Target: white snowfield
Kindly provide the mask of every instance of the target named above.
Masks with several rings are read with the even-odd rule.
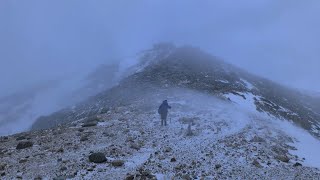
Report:
[[[72,179],[148,179],[268,179],[320,179],[320,166],[318,152],[320,148],[319,141],[300,128],[294,126],[288,122],[271,117],[256,110],[254,103],[254,98],[260,98],[250,94],[243,94],[244,98],[238,95],[227,94],[220,98],[184,89],[176,89],[162,92],[152,97],[145,97],[130,106],[119,107],[111,109],[108,113],[99,115],[100,121],[97,126],[82,128],[80,122],[71,127],[65,127],[13,136],[9,136],[8,140],[2,140],[0,150],[6,149],[5,156],[0,153],[1,159],[0,166],[5,163],[7,167],[5,171],[7,180],[16,178],[17,174],[25,179],[30,179],[38,176],[49,179],[57,177],[68,177]],[[167,99],[171,107],[168,117],[168,126],[161,127],[157,109],[163,99]],[[14,149],[17,144],[16,137],[23,136],[30,138],[36,144],[29,149],[19,150]],[[94,152],[103,152],[109,161],[99,164],[89,163],[88,156]],[[114,167],[112,161],[120,160],[125,163],[119,167]],[[144,106],[146,101],[152,106],[151,111],[145,110]],[[25,163],[15,163],[28,156]],[[85,136],[87,140],[80,141]]]

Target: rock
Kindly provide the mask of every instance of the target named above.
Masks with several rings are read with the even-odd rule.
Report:
[[[137,150],[140,150],[141,146],[140,145],[135,143],[131,143],[130,148]]]
[[[116,160],[111,163],[112,165],[112,166],[116,167],[120,167],[124,165],[124,161],[120,160]]]
[[[86,122],[81,126],[84,127],[90,127],[97,126],[98,122],[97,121],[94,121],[90,122]]]
[[[91,122],[99,122],[100,120],[100,118],[96,115],[92,115],[94,116],[87,117],[85,120],[86,123]]]
[[[253,142],[260,143],[266,142],[265,139],[262,138],[258,136],[254,136],[254,138],[249,141]]]
[[[94,168],[93,167],[89,167],[88,169],[87,167],[87,171],[91,171],[90,172],[94,171]]]
[[[181,178],[184,180],[192,180],[192,179],[189,175],[185,174],[187,175],[183,175]]]
[[[302,164],[297,162],[293,165],[295,167],[302,166]]]
[[[89,136],[82,136],[80,139],[81,143],[82,142],[89,140],[88,137]]]
[[[20,160],[19,163],[26,163],[28,160],[24,158]]]
[[[102,153],[94,153],[89,156],[89,161],[95,163],[103,163],[107,161],[107,160],[104,154]]]
[[[52,179],[54,180],[64,180],[68,179],[64,176],[60,176],[58,177]]]
[[[38,176],[33,179],[35,180],[42,180],[42,177],[40,176]]]
[[[59,153],[63,153],[64,151],[64,149],[62,147],[58,149],[57,152]]]
[[[22,179],[22,175],[23,175],[20,171],[18,174],[17,172],[16,178],[18,179]]]
[[[5,171],[4,173],[3,171],[1,174],[2,177],[6,175]]]
[[[129,175],[124,179],[127,180],[134,180],[135,176],[133,175]]]
[[[220,164],[216,164],[215,167],[215,169],[220,169],[222,166]]]
[[[63,166],[65,167],[61,167],[60,170],[62,171],[66,171],[67,169],[67,167]]]
[[[262,168],[261,164],[256,160],[254,160],[252,164],[257,167],[260,168]]]
[[[166,153],[168,153],[172,151],[172,148],[168,147],[166,147],[164,151]]]
[[[287,163],[291,160],[285,155],[281,156],[277,156],[275,157],[276,159],[286,163]]]
[[[6,166],[6,164],[0,164],[0,171],[4,171]]]
[[[176,162],[176,160],[177,159],[173,158],[169,161],[172,162]]]
[[[29,148],[33,146],[33,142],[29,141],[22,141],[24,142],[19,142],[16,148],[17,149],[22,149]]]
[[[19,136],[21,137],[16,138],[17,141],[24,140],[27,138],[23,136]]]

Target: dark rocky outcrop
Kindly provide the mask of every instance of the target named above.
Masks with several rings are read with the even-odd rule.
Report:
[[[33,142],[29,141],[22,141],[24,142],[19,142],[17,146],[16,145],[16,149],[22,149],[29,148],[33,146]]]

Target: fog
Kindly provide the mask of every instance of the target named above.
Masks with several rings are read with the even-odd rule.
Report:
[[[214,55],[254,73],[263,76],[292,87],[316,91],[320,91],[320,84],[318,79],[320,63],[318,59],[320,52],[318,44],[320,40],[319,32],[320,28],[319,15],[320,2],[316,0],[303,1],[293,0],[289,1],[269,0],[242,0],[238,1],[226,0],[222,1],[212,0],[187,1],[183,0],[145,0],[129,1],[119,0],[115,1],[57,0],[53,1],[41,0],[20,1],[16,0],[2,0],[0,4],[0,80],[1,84],[0,95],[6,95],[30,85],[49,79],[61,78],[65,76],[76,76],[83,75],[102,63],[110,63],[131,55],[160,41],[171,41],[179,45],[188,44],[200,47]]]

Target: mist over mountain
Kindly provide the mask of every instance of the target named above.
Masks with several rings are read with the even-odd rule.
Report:
[[[317,155],[320,144],[320,112],[316,103],[320,100],[301,92],[250,73],[226,62],[198,48],[190,46],[178,46],[168,43],[159,43],[135,56],[137,63],[122,70],[126,73],[115,76],[119,82],[106,80],[114,75],[119,66],[102,66],[87,77],[89,84],[74,92],[82,95],[93,91],[97,94],[73,105],[46,116],[39,117],[32,126],[31,130],[27,132],[1,137],[0,151],[2,176],[10,178],[17,177],[29,178],[100,179],[107,176],[113,179],[197,179],[201,178],[236,179],[293,179],[298,177],[302,179],[312,179],[320,177],[320,160]],[[166,98],[171,106],[166,126],[161,125],[157,112],[158,106]],[[21,162],[14,165],[16,170],[8,169],[17,161]],[[48,168],[38,169],[39,165]]]
[[[319,62],[320,1],[314,0],[305,1],[251,0],[206,0],[188,1],[182,0],[96,1],[74,0],[30,0],[26,1],[9,0],[0,2],[0,179],[52,179],[56,180],[75,179],[119,179],[134,180],[155,179],[159,180],[176,179],[320,179],[320,80]]]
[[[89,97],[94,95],[115,85],[119,81],[120,75],[120,68],[118,64],[104,65],[103,64],[87,75],[78,77],[77,75],[73,77],[66,77],[51,81],[43,82],[4,97],[0,99],[0,135],[6,135],[25,131],[29,130],[31,126],[39,116],[48,115],[63,108],[71,106],[84,100]]]

